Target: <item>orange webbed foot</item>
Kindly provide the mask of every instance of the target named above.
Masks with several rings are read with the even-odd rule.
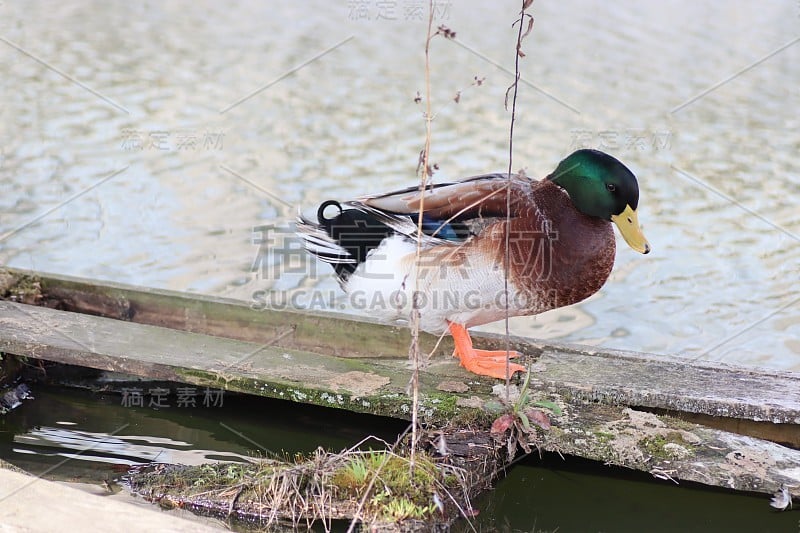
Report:
[[[507,365],[510,376],[517,372],[527,371],[524,366],[513,363],[507,363],[507,355],[505,351],[476,350],[472,345],[472,341],[465,327],[459,324],[449,323],[449,328],[455,343],[455,355],[459,358],[462,366],[469,371],[476,374],[505,380]],[[511,351],[508,355],[511,358],[519,357],[520,353]]]
[[[512,359],[520,357],[521,355],[519,352],[513,351],[506,352],[505,350],[486,350],[474,349],[476,356],[482,358],[489,358],[494,359],[499,358],[503,358],[503,361],[507,357]]]
[[[477,357],[471,358],[461,357],[461,365],[469,371],[473,373],[498,379],[505,379],[506,375],[506,362]],[[513,363],[508,364],[509,377],[516,372],[525,372],[526,368],[521,365]]]

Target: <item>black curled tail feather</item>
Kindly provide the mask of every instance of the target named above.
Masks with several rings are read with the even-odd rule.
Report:
[[[359,264],[365,261],[370,251],[378,247],[384,239],[397,232],[382,222],[372,214],[334,200],[329,200],[322,203],[317,210],[317,224],[300,216],[298,220],[298,232],[302,237],[306,250],[320,259],[332,265],[342,283],[357,269]],[[331,218],[326,218],[324,211],[333,205],[340,212]]]
[[[338,201],[334,200],[327,200],[320,205],[317,211],[317,218],[320,225],[327,228],[330,226],[331,220],[336,219],[329,219],[325,218],[324,214],[325,208],[332,206],[336,206],[339,211],[339,215],[343,214],[343,209],[341,205]]]
[[[356,261],[334,266],[338,274],[345,277],[355,271],[358,265],[366,260],[369,252],[376,248],[388,237],[396,232],[371,214],[355,208],[343,208],[337,201],[325,201],[320,207],[317,214],[320,225],[324,227],[331,239],[348,253]],[[339,210],[339,214],[331,218],[325,218],[324,211],[331,206],[336,206]]]

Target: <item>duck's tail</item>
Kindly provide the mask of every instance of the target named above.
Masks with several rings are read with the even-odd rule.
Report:
[[[342,283],[356,270],[359,264],[365,261],[370,251],[378,247],[384,239],[396,233],[394,229],[379,220],[373,214],[355,208],[349,204],[343,205],[336,201],[330,200],[321,204],[317,211],[317,222],[312,221],[299,214],[297,221],[297,230],[307,251],[324,262],[331,264]],[[326,218],[325,211],[335,207],[339,212],[330,218]]]

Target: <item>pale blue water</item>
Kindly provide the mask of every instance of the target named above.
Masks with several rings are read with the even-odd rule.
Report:
[[[11,266],[247,299],[266,287],[301,295],[296,302],[310,302],[313,290],[336,298],[338,288],[324,265],[315,265],[273,229],[267,246],[283,266],[257,268],[259,225],[286,227],[301,206],[312,209],[318,202],[411,185],[424,132],[422,109],[412,98],[423,86],[423,22],[416,19],[415,2],[397,1],[394,12],[381,12],[381,2],[201,4],[186,2],[81,3],[24,2],[0,4],[0,188],[0,262]],[[621,245],[612,279],[595,298],[570,308],[512,321],[513,334],[800,371],[800,213],[796,207],[800,184],[800,91],[800,5],[794,1],[710,3],[678,2],[537,2],[535,27],[525,44],[513,167],[543,177],[564,155],[581,146],[595,146],[617,155],[640,176],[640,218],[654,251],[645,258]],[[439,166],[437,181],[506,169],[508,117],[502,98],[512,78],[515,2],[441,2],[436,21],[457,31],[457,42],[436,38],[432,46],[434,124],[432,158]]]

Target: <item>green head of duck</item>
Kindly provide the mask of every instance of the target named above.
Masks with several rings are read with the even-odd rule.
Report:
[[[639,196],[638,183],[633,173],[621,162],[608,154],[593,149],[582,149],[573,153],[559,163],[556,169],[548,178],[567,191],[575,207],[584,214],[612,221],[616,224],[625,240],[632,249],[645,254],[649,253],[650,246],[639,225],[637,211]]]

